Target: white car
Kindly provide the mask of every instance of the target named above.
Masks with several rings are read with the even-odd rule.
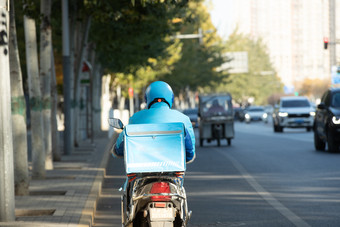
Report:
[[[313,123],[315,114],[315,108],[311,104],[308,98],[299,96],[290,96],[288,97],[281,97],[279,104],[275,106],[273,114],[273,122],[274,132],[282,132],[284,128],[306,128],[307,131],[311,131],[313,127]]]
[[[268,119],[268,115],[265,111],[264,107],[260,106],[251,106],[245,109],[245,121],[246,123],[250,123],[252,121],[262,121],[266,123],[267,123]]]

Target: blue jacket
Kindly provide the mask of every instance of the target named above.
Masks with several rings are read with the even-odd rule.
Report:
[[[193,161],[195,157],[195,138],[194,133],[191,122],[189,117],[176,110],[170,109],[168,105],[163,102],[159,102],[161,103],[156,103],[152,105],[149,109],[142,110],[134,114],[129,120],[129,124],[136,124],[157,123],[180,122],[184,123],[186,133],[185,134],[186,161],[187,162]],[[114,151],[116,155],[121,157],[124,156],[124,133],[122,132],[119,136],[116,142]]]

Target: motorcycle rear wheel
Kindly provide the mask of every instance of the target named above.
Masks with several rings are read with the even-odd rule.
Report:
[[[183,221],[179,218],[181,217],[176,216],[176,218],[174,222],[174,227],[182,227],[183,223]]]
[[[133,221],[133,227],[149,227],[149,225],[147,219],[143,217],[143,213],[141,212],[139,213],[138,213]]]

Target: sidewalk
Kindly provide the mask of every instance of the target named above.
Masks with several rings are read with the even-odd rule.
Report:
[[[62,160],[59,162],[54,162],[54,169],[47,171],[45,180],[31,180],[29,189],[30,191],[30,196],[15,196],[15,203],[16,221],[11,223],[0,222],[0,227],[11,227],[15,226],[26,227],[62,227],[60,226],[75,227],[92,226],[97,199],[101,191],[102,180],[105,174],[105,169],[110,153],[111,142],[108,138],[107,133],[102,132],[101,135],[94,139],[94,145],[89,141],[82,141],[79,147],[75,148],[71,155],[62,155]]]

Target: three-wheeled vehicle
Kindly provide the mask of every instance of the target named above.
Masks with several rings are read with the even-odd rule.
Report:
[[[228,93],[224,94],[219,94],[199,95],[199,115],[200,121],[199,128],[200,142],[200,146],[203,146],[203,141],[206,140],[209,142],[213,140],[217,140],[217,145],[220,146],[222,139],[226,139],[228,144],[231,145],[231,141],[234,137],[234,120],[232,103],[232,99],[231,94]]]

